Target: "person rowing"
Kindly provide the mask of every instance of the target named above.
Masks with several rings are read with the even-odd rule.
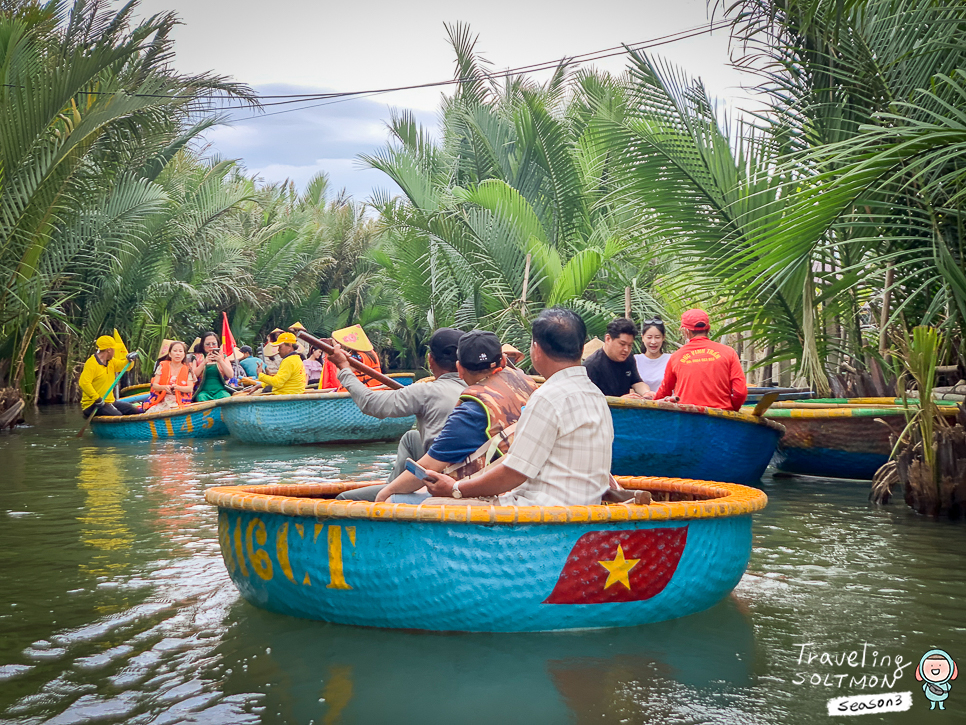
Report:
[[[264,386],[271,386],[271,392],[275,395],[281,395],[300,394],[305,392],[306,382],[306,374],[303,362],[297,350],[298,342],[294,334],[290,332],[281,332],[275,340],[281,360],[276,375],[258,374],[258,381]]]
[[[84,418],[89,417],[95,413],[99,416],[116,416],[137,414],[142,411],[136,406],[126,402],[116,400],[112,386],[128,361],[136,358],[136,353],[129,353],[119,335],[115,332],[115,337],[104,335],[96,339],[96,350],[85,363],[78,382],[82,394],[81,405]]]

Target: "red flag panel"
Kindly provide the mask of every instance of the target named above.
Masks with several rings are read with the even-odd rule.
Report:
[[[551,593],[544,603],[555,604],[586,604],[639,601],[651,598],[663,591],[675,573],[686,544],[688,526],[672,528],[590,532],[580,537],[574,545]]]
[[[227,356],[231,356],[233,353],[236,345],[228,323],[227,314],[223,311],[222,338],[222,352]]]

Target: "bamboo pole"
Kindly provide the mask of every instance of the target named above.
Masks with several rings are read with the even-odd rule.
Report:
[[[893,284],[894,270],[892,263],[889,263],[886,270],[882,308],[880,314],[879,349],[880,355],[884,356],[888,348],[887,339],[887,325],[890,315],[891,293],[891,288]]]
[[[391,378],[379,372],[348,355],[349,365],[392,389],[401,389],[403,385]],[[333,346],[309,334],[302,329],[289,328],[298,338],[303,340],[312,347],[320,349],[328,355],[335,351]]]
[[[531,261],[531,255],[529,252],[526,256],[524,276],[521,299],[522,307],[526,307]]]
[[[631,289],[628,285],[625,289],[624,304],[625,315],[624,315],[626,319],[631,319]]]

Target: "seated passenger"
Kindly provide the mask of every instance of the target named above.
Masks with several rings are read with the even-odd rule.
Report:
[[[209,331],[204,333],[194,350],[195,358],[191,372],[198,381],[193,399],[198,402],[214,400],[230,397],[234,391],[225,382],[233,377],[233,372],[231,364],[221,350],[216,332]]]
[[[348,355],[378,372],[382,373],[381,364],[373,346],[360,325],[357,324],[349,327],[334,331],[332,335],[332,339],[348,350]],[[338,392],[346,392],[346,388],[338,382],[338,369],[333,362],[326,360],[321,380],[319,382],[319,390],[336,387]],[[358,370],[351,368],[355,376],[367,387],[374,388],[383,385],[379,381]]]
[[[294,334],[287,332],[282,332],[277,338],[276,342],[281,360],[277,373],[273,376],[262,373],[258,374],[258,379],[263,385],[272,387],[272,393],[276,395],[299,394],[305,392],[306,382],[306,375],[302,360],[297,351],[297,340]]]
[[[168,347],[167,354],[163,356],[151,381],[151,391],[149,397],[142,405],[142,411],[159,412],[185,406],[191,403],[195,380],[189,365],[184,362],[187,352],[186,343],[179,341],[172,341]]]
[[[97,350],[85,363],[78,382],[82,395],[81,404],[84,418],[94,415],[116,416],[136,414],[141,412],[139,408],[127,402],[116,401],[113,390],[109,390],[128,361],[134,357],[136,353],[129,354],[119,336],[115,333],[115,337],[105,335],[97,338],[96,342]]]
[[[603,346],[587,358],[584,362],[590,380],[607,396],[635,398],[653,398],[653,391],[641,380],[636,362],[631,354],[637,334],[637,329],[633,322],[624,318],[619,318],[608,324]]]
[[[242,369],[245,377],[255,379],[260,371],[259,369],[262,365],[261,360],[253,356],[253,350],[249,345],[244,345],[238,348],[242,356],[239,361],[239,365]]]
[[[426,483],[432,496],[425,504],[453,503],[558,506],[599,504],[609,487],[613,434],[611,415],[605,398],[581,364],[581,354],[586,335],[585,325],[576,313],[561,307],[542,311],[533,324],[530,357],[535,370],[546,378],[546,382],[531,395],[516,427],[516,434],[506,456],[472,477],[458,481],[443,473],[432,474],[436,479]]]
[[[492,459],[503,455],[510,449],[514,428],[525,406],[538,386],[530,377],[514,368],[506,367],[499,339],[494,333],[477,330],[461,336],[457,352],[457,370],[467,386],[460,396],[460,400],[426,454],[417,462],[427,470],[448,472],[457,480],[482,469]],[[377,494],[376,501],[382,501],[396,493],[409,493],[425,485],[411,473],[405,471]]]
[[[303,362],[303,366],[306,372],[308,386],[314,386],[321,382],[323,368],[323,364],[321,360],[323,352],[318,348],[314,348],[309,350],[307,357]]]
[[[681,328],[688,339],[687,343],[671,355],[666,367],[662,383],[655,396],[659,400],[674,395],[673,401],[685,404],[738,411],[747,398],[747,383],[737,353],[731,347],[709,340],[710,325],[707,313],[697,308],[685,312],[682,316]]]

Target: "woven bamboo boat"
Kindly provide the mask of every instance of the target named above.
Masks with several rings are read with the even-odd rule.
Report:
[[[775,457],[775,465],[779,470],[787,473],[846,479],[871,480],[878,469],[888,461],[892,448],[890,433],[900,434],[906,424],[906,409],[899,405],[888,407],[854,407],[862,403],[849,402],[844,404],[815,400],[807,403],[824,404],[828,407],[773,407],[764,414],[768,419],[782,423],[786,429]],[[940,406],[942,414],[954,416],[957,410],[956,406]]]
[[[91,431],[99,438],[118,440],[143,440],[205,438],[225,437],[229,433],[224,423],[219,405],[222,401],[207,401],[168,411],[122,416],[96,416],[91,422]],[[133,403],[131,396],[123,399]]]
[[[607,505],[561,507],[438,505],[390,504],[332,500],[341,491],[365,484],[319,484],[215,487],[206,491],[206,500],[219,507],[219,541],[228,573],[243,596],[254,605],[283,614],[353,625],[444,631],[512,632],[621,627],[672,619],[709,608],[726,596],[741,579],[750,557],[752,513],[765,507],[768,498],[759,490],[732,484],[652,478],[623,478],[625,488],[649,490],[656,501],[650,505]]]
[[[416,418],[412,416],[380,420],[363,414],[348,393],[324,392],[307,392],[302,394],[286,395],[239,396],[221,400],[225,423],[233,438],[251,444],[290,445],[395,440],[413,427]],[[413,374],[392,374],[393,378],[405,385],[413,383]]]
[[[639,475],[719,481],[741,484],[752,484],[759,481],[773,455],[784,428],[779,424],[745,412],[735,412],[696,406],[608,397],[614,428],[614,438],[611,469],[614,475]]]

